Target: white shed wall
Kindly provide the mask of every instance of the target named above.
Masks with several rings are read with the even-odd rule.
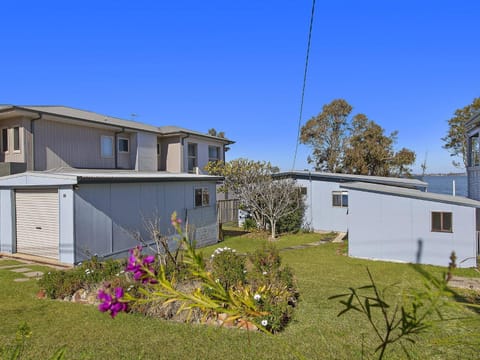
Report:
[[[457,266],[466,267],[476,266],[476,250],[475,235],[476,227],[475,208],[424,200],[349,189],[349,255],[354,257],[448,266],[450,254],[453,250],[457,254]],[[431,231],[431,211],[453,212],[453,233],[444,233]]]
[[[14,218],[13,205],[12,190],[8,189],[0,189],[0,251],[3,252],[11,253],[15,251],[14,244]]]
[[[346,232],[348,228],[347,215],[347,207],[336,207],[332,206],[332,191],[346,191],[340,188],[340,183],[314,180],[296,179],[298,186],[307,187],[306,206],[307,204],[304,220],[305,223],[310,226],[316,231],[320,230],[325,231],[339,231]]]

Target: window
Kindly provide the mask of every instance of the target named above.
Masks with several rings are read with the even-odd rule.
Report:
[[[129,151],[129,139],[127,138],[118,138],[118,152],[121,153],[128,153]]]
[[[214,146],[210,146],[208,147],[209,155],[209,161],[219,161],[220,159],[220,147]]]
[[[307,195],[307,187],[301,187],[300,190],[300,194],[304,196]]]
[[[348,192],[344,191],[335,191],[333,192],[332,193],[332,206],[335,207],[348,207]]]
[[[20,151],[20,128],[18,127],[14,127],[13,130],[13,139],[14,151]]]
[[[8,130],[7,128],[3,128],[2,131],[2,152],[8,152]]]
[[[210,202],[209,192],[208,188],[196,188],[195,191],[195,207],[209,206]]]
[[[450,212],[432,212],[432,232],[453,232],[452,227],[452,213]]]
[[[470,151],[469,166],[479,166],[480,164],[480,154],[479,139],[478,134],[477,134],[472,137],[469,138]]]
[[[194,168],[198,166],[197,157],[197,144],[193,143],[188,143],[188,172],[192,173],[194,172]]]
[[[111,136],[101,136],[101,157],[107,158],[109,157],[113,157],[113,137]]]
[[[161,152],[161,144],[159,143],[157,143],[157,156],[160,156]]]

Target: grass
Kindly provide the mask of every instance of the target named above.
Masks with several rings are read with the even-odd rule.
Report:
[[[320,246],[282,252],[283,261],[292,267],[297,277],[301,295],[301,299],[294,320],[283,333],[273,336],[199,325],[188,325],[121,313],[114,321],[91,306],[36,298],[38,287],[34,280],[18,283],[13,281],[18,275],[5,269],[0,271],[0,346],[14,341],[17,326],[26,320],[33,331],[25,356],[30,359],[47,359],[59,346],[67,345],[67,359],[92,359],[105,358],[132,359],[294,359],[295,352],[308,359],[353,359],[372,358],[368,351],[377,343],[363,319],[358,315],[336,317],[341,308],[337,301],[328,300],[329,296],[344,292],[349,286],[356,287],[369,283],[365,269],[367,265],[381,287],[397,282],[407,287],[421,288],[423,279],[411,265],[354,259],[338,255],[339,244],[328,244]],[[452,310],[448,314],[460,319],[443,322],[420,338],[415,346],[410,347],[414,359],[476,359],[480,348],[480,322],[479,315],[470,311]],[[239,251],[246,251],[261,245],[262,239],[244,236],[229,238],[221,245],[235,248]],[[280,238],[276,243],[281,247],[318,241],[319,234],[303,234]],[[405,359],[405,354],[397,347],[393,347],[386,358],[391,359]],[[430,272],[438,275],[445,269],[427,266]],[[474,275],[474,270],[461,270],[458,275]],[[27,265],[34,270],[49,271],[44,267]]]
[[[238,230],[234,230],[230,228],[226,232],[225,240],[217,244],[199,249],[206,255],[211,255],[216,248],[226,246],[237,250],[242,253],[255,251],[256,249],[260,249],[265,243],[270,242],[269,237],[269,233],[259,232],[250,233]],[[331,240],[334,236],[335,233],[327,233],[323,234],[315,233],[301,233],[297,234],[286,234],[279,237],[273,241],[273,242],[278,249],[283,249],[291,246],[307,244],[324,240]]]

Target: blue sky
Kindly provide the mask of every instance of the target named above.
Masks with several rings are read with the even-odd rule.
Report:
[[[229,159],[241,157],[258,160],[268,160],[285,170],[291,170],[295,148],[311,0],[241,1],[36,1],[6,0],[1,3],[0,103],[66,105],[128,119],[136,113],[135,120],[155,125],[175,125],[206,132],[211,127],[224,131],[236,143],[227,154]],[[479,0],[382,0],[317,1],[302,124],[320,111],[323,105],[336,98],[345,98],[354,108],[354,113],[364,113],[388,131],[399,130],[397,147],[409,147],[417,152],[416,172],[427,155],[428,172],[456,171],[440,139],[447,132],[447,121],[456,109],[464,106],[480,95],[480,49],[478,45],[480,5]],[[310,148],[300,145],[296,169],[310,168],[306,161]]]

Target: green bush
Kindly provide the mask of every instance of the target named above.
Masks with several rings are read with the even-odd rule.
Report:
[[[278,249],[272,244],[268,243],[254,253],[249,255],[249,261],[252,269],[247,274],[247,281],[256,289],[266,289],[263,293],[260,300],[261,310],[269,313],[264,319],[266,328],[273,333],[281,331],[288,323],[292,319],[294,307],[297,305],[299,295],[291,267],[286,266],[282,266],[281,259]]]
[[[95,286],[101,282],[112,278],[116,275],[123,271],[124,263],[120,261],[111,259],[101,262],[95,257],[80,264],[73,269],[65,270],[53,270],[43,275],[39,282],[39,286],[44,289],[47,296],[51,298],[62,298],[73,295],[78,289],[88,289]]]
[[[211,256],[210,262],[212,274],[222,285],[226,289],[234,287],[239,283],[244,283],[246,270],[245,263],[245,256],[240,256],[236,253],[235,249],[231,249],[227,247],[223,248],[217,248]]]
[[[251,218],[246,218],[243,225],[243,228],[245,231],[249,231],[257,229],[257,224],[255,220]]]
[[[277,233],[291,233],[301,231],[304,224],[304,216],[306,207],[304,201],[300,201],[299,207],[293,212],[287,215],[280,218],[277,223],[276,227]],[[289,205],[292,207],[296,206],[295,202],[294,204]]]

